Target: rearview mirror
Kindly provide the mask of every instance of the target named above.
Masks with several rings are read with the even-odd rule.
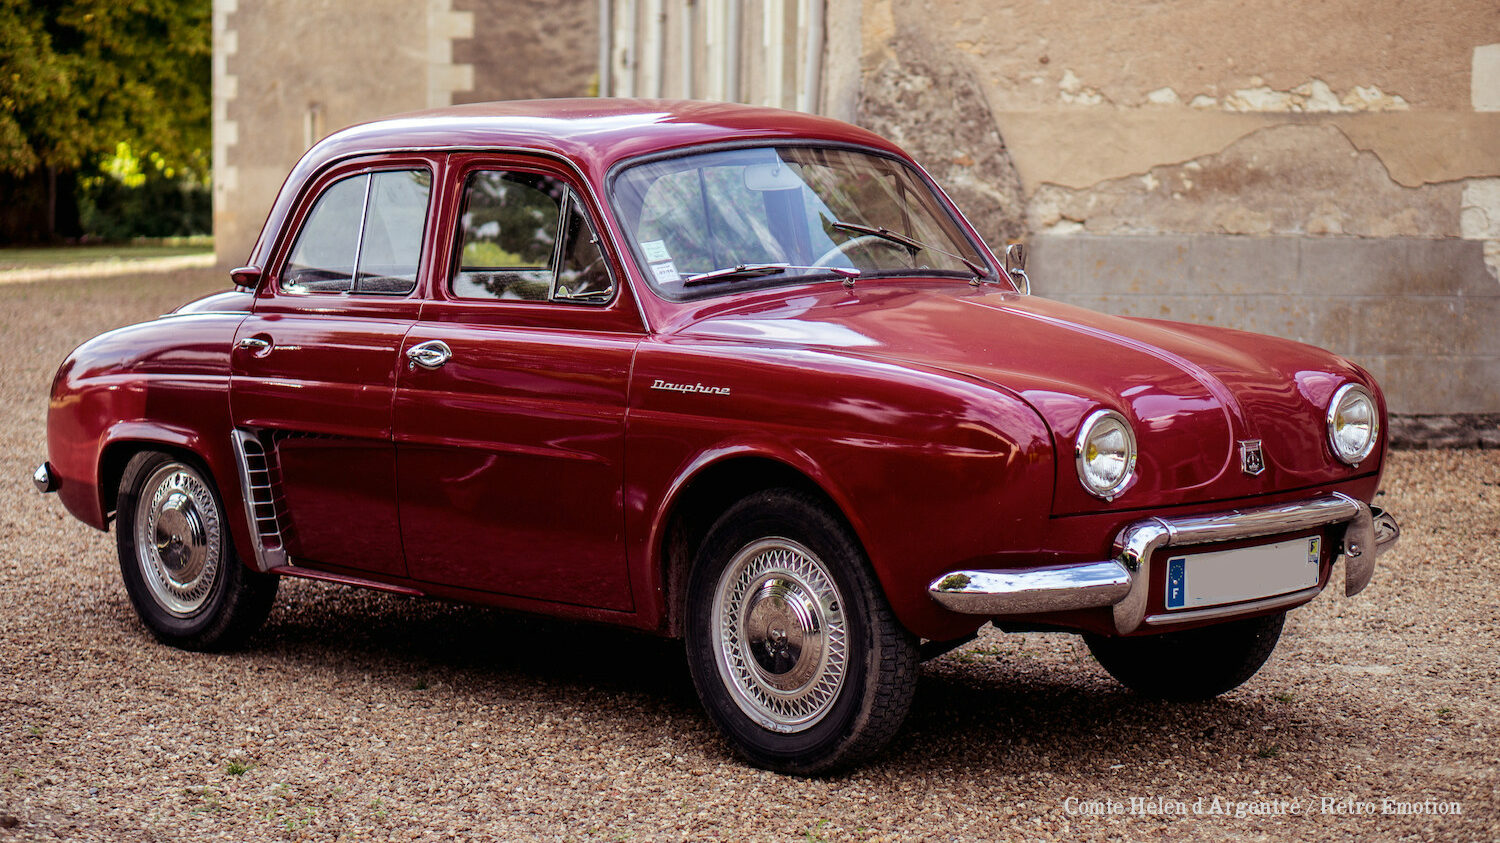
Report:
[[[791,168],[778,161],[774,163],[747,165],[744,170],[744,182],[747,189],[754,191],[772,191],[798,189],[803,186],[802,180]]]
[[[257,288],[262,275],[262,269],[257,266],[243,266],[231,270],[230,274],[233,282],[236,287],[253,291]]]
[[[1025,270],[1027,254],[1025,246],[1020,243],[1012,243],[1005,248],[1004,263],[1006,271],[1016,288],[1023,295],[1030,295],[1031,291],[1030,282]]]

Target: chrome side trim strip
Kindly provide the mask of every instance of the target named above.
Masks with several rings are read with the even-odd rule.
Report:
[[[1095,563],[1012,570],[979,570],[954,572],[934,581],[928,589],[932,598],[946,608],[969,614],[1025,614],[1088,608],[1111,605],[1125,596],[1131,588],[1131,574],[1121,563],[1111,560]]]
[[[1149,626],[1168,625],[1223,617],[1256,611],[1297,605],[1311,600],[1320,593],[1320,587],[1314,586],[1303,590],[1250,602],[1208,607],[1201,609],[1148,616],[1143,622]]]
[[[251,535],[257,570],[264,572],[290,564],[282,539],[282,530],[277,515],[268,456],[258,436],[248,431],[236,429],[231,435],[239,471],[242,495]]]
[[[418,589],[347,575],[326,572],[290,565],[284,565],[274,569],[274,573],[281,576],[322,581],[414,597],[425,597],[426,593]]]

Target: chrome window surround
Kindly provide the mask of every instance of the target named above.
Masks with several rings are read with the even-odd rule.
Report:
[[[1113,410],[1100,409],[1089,415],[1079,429],[1075,442],[1075,466],[1079,480],[1084,489],[1095,496],[1110,502],[1121,493],[1134,477],[1138,452],[1136,439],[1132,426],[1123,415]],[[1128,443],[1128,455],[1126,468],[1119,481],[1103,491],[1090,485],[1086,479],[1085,456],[1088,442],[1098,424],[1107,419],[1113,419],[1119,422],[1123,429]]]
[[[384,173],[425,172],[429,179],[428,204],[421,237],[421,245],[426,246],[426,239],[434,214],[434,202],[439,192],[435,188],[435,175],[432,167],[414,167],[382,169],[378,166],[371,167],[343,174],[324,185],[312,200],[307,213],[299,222],[297,231],[282,255],[275,285],[278,295],[300,296],[355,296],[370,295],[391,298],[410,298],[416,292],[422,271],[422,256],[420,252],[411,288],[403,291],[358,290],[359,264],[368,220],[370,197],[375,175]],[[349,289],[336,291],[297,291],[288,288],[283,272],[295,253],[313,210],[334,185],[352,178],[365,178],[365,183],[360,214],[360,224],[356,237]],[[324,173],[348,159],[340,159],[331,163]],[[321,176],[315,176],[306,180],[308,185],[315,183]],[[361,153],[353,157],[362,157],[371,153]]]
[[[1373,453],[1379,438],[1381,421],[1379,407],[1370,391],[1359,384],[1348,383],[1336,391],[1327,409],[1325,418],[1329,445],[1335,457],[1346,464],[1356,467]],[[1335,426],[1336,416],[1345,396],[1352,392],[1362,395],[1369,403],[1371,408],[1371,433],[1370,440],[1360,454],[1351,459],[1343,454],[1338,447]]]
[[[1146,616],[1153,556],[1163,548],[1210,544],[1299,532],[1335,524],[1347,524],[1339,551],[1345,558],[1345,593],[1350,597],[1362,591],[1372,578],[1377,557],[1394,545],[1401,532],[1395,519],[1385,512],[1337,491],[1314,499],[1177,518],[1152,517],[1132,523],[1117,533],[1113,559],[1079,564],[1005,570],[957,570],[931,582],[928,594],[939,604],[955,612],[995,616],[1033,614],[1113,605],[1113,621],[1117,634],[1128,634],[1144,626],[1161,626],[1294,605],[1310,600],[1321,590],[1317,587],[1247,602]]]

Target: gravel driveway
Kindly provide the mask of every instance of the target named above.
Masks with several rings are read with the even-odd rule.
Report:
[[[913,716],[886,754],[862,769],[826,780],[797,780],[748,768],[734,760],[698,709],[679,645],[631,633],[557,623],[299,581],[285,582],[271,621],[246,651],[220,655],[189,654],[157,645],[135,619],[119,581],[112,537],[87,529],[30,487],[29,471],[43,457],[46,391],[56,364],[71,346],[105,328],[150,316],[222,283],[216,274],[188,272],[168,276],[8,285],[0,289],[0,548],[0,840],[564,839],[569,840],[1243,839],[1500,840],[1500,731],[1496,724],[1500,597],[1500,451],[1398,452],[1387,473],[1385,501],[1401,517],[1406,536],[1363,596],[1347,601],[1337,587],[1290,615],[1284,640],[1270,664],[1248,685],[1210,704],[1166,704],[1139,700],[1112,682],[1071,635],[987,633],[968,646],[924,665]]]

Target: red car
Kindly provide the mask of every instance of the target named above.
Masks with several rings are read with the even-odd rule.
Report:
[[[62,363],[50,396],[49,455],[33,479],[91,527],[116,530],[124,586],[143,621],[165,643],[198,650],[236,645],[266,619],[281,577],[300,577],[624,626],[685,638],[690,672],[709,714],[744,758],[768,768],[811,774],[873,754],[899,729],[912,701],[920,660],[971,638],[982,625],[1081,632],[1104,668],[1136,691],[1171,698],[1207,698],[1244,683],[1272,652],[1287,611],[1316,597],[1342,554],[1346,594],[1359,592],[1399,529],[1373,505],[1386,451],[1383,397],[1367,371],[1319,348],[1231,330],[1103,315],[1030,296],[1019,248],[1001,265],[933,180],[890,141],[824,117],[733,105],[590,99],[462,106],[381,120],[335,133],[301,158],[282,190],[235,288],[86,342]]]

